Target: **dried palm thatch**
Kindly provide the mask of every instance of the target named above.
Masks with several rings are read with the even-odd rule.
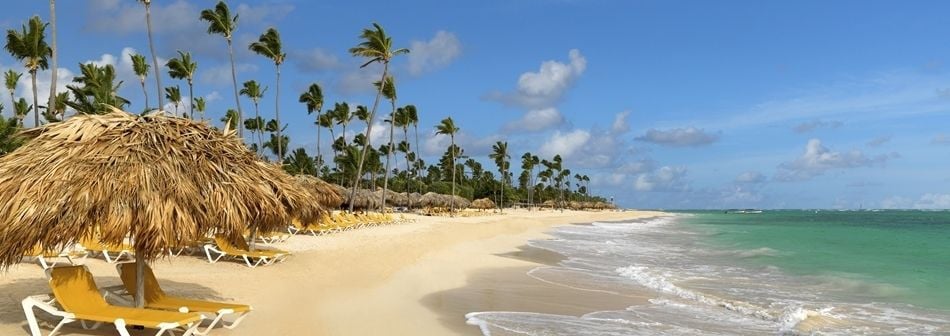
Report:
[[[355,209],[369,210],[367,209],[375,209],[379,208],[381,200],[375,193],[367,189],[360,189],[356,191],[355,195],[351,198],[349,193],[345,193],[346,197],[345,204],[349,205],[352,202]]]
[[[394,206],[408,206],[408,199],[405,193],[397,193],[390,190],[385,191],[386,196],[386,201],[387,205]],[[384,191],[381,189],[374,192],[375,197],[381,198]]]
[[[420,197],[419,204],[424,207],[449,207],[449,200],[442,195],[432,192],[428,192]]]
[[[163,255],[162,251],[183,241],[196,241],[211,232],[223,233],[236,239],[247,229],[270,231],[285,226],[292,216],[314,220],[322,209],[308,199],[310,193],[296,185],[293,179],[278,166],[258,160],[231,131],[220,132],[203,123],[161,115],[137,116],[116,110],[106,115],[84,115],[22,132],[32,141],[0,159],[0,266],[12,265],[36,245],[48,251],[57,250],[82,238],[99,237],[104,244],[121,244],[126,237],[130,237],[138,260],[151,260]]]
[[[471,203],[472,202],[463,197],[456,195],[454,196],[446,195],[450,200],[454,199],[454,207],[457,209],[462,209],[470,207]]]
[[[339,208],[342,203],[343,205],[343,188],[337,189],[335,185],[326,182],[316,177],[302,174],[294,176],[297,183],[312,193],[315,201],[321,206],[326,209],[332,209]]]
[[[491,200],[487,198],[481,198],[483,199],[478,199],[471,202],[471,207],[477,209],[492,209],[496,207],[496,204]]]

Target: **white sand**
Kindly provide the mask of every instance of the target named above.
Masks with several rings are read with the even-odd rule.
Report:
[[[153,268],[167,292],[178,295],[252,304],[255,310],[236,330],[216,329],[211,335],[417,335],[479,334],[477,328],[464,325],[464,313],[470,311],[529,307],[533,311],[571,313],[575,310],[600,305],[623,307],[635,302],[605,302],[616,298],[571,294],[522,275],[538,263],[511,257],[527,240],[540,238],[553,226],[602,220],[615,220],[660,215],[652,212],[566,212],[510,210],[504,215],[458,218],[412,216],[417,222],[370,228],[317,237],[298,235],[275,247],[296,252],[286,263],[252,269],[236,262],[207,263],[202,255],[177,257],[154,263]],[[26,334],[25,321],[19,302],[25,296],[49,292],[39,266],[27,262],[14,267],[0,276],[0,335]],[[86,261],[101,286],[120,284],[114,267],[99,259]],[[65,335],[113,335],[115,331],[106,327],[98,332],[84,331],[77,326],[65,330]],[[545,300],[527,300],[529,294]],[[572,304],[559,305],[567,297]]]

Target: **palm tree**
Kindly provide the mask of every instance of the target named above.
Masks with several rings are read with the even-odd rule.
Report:
[[[387,35],[382,27],[378,23],[373,23],[374,29],[364,29],[360,36],[363,42],[348,50],[352,55],[366,58],[369,60],[360,67],[362,68],[374,63],[383,63],[383,71],[381,77],[381,81],[388,77],[388,70],[391,59],[395,56],[409,53],[409,49],[403,48],[393,50],[391,38]],[[356,191],[359,187],[359,182],[368,148],[371,147],[369,143],[364,147],[360,157],[355,178],[355,182],[351,191],[351,198],[355,196]],[[370,123],[366,131],[365,136],[368,140],[371,133],[372,125],[382,92],[383,87],[379,86],[372,110],[369,116]],[[353,203],[351,202],[349,207],[349,211],[353,211]]]
[[[237,107],[237,116],[238,120],[244,120],[239,97],[238,84],[236,77],[236,73],[233,48],[232,41],[233,33],[237,27],[238,15],[231,16],[228,5],[223,1],[219,1],[213,9],[204,9],[200,14],[200,19],[208,22],[209,26],[207,30],[208,34],[218,34],[225,38],[227,43],[229,53],[235,102]],[[243,140],[243,130],[239,129],[238,134]]]
[[[190,53],[179,51],[178,50],[179,58],[173,58],[168,61],[166,65],[169,69],[169,76],[175,79],[185,79],[189,87],[189,101],[194,100],[193,89],[193,79],[194,75],[197,70],[197,63],[192,60]],[[194,105],[190,103],[189,118],[193,120],[194,110]]]
[[[55,0],[50,0],[51,49],[51,58],[52,62],[51,67],[52,67],[51,71],[50,94],[47,106],[51,106],[55,108],[57,103],[56,99],[57,95],[58,58],[57,43],[56,37],[57,35],[56,21]]]
[[[332,114],[332,110],[327,110],[325,114],[320,115],[317,122],[318,128],[327,128],[331,134],[331,138],[335,142],[334,127],[334,115]],[[335,165],[337,153],[336,148],[332,144],[331,140],[331,148],[333,152],[333,160]]]
[[[316,171],[320,172],[323,161],[321,149],[321,143],[320,124],[321,112],[324,103],[324,99],[321,87],[317,83],[312,83],[305,92],[300,95],[298,101],[305,104],[308,114],[312,114],[316,112],[314,125],[317,125],[317,151],[316,153],[317,163]]]
[[[275,65],[276,80],[275,85],[275,119],[278,125],[282,125],[280,121],[279,105],[280,79],[280,66],[284,61],[286,57],[286,53],[282,52],[282,45],[279,33],[275,28],[271,27],[266,30],[259,38],[257,42],[254,42],[249,45],[250,50],[273,61]],[[277,156],[278,162],[283,162],[284,151],[285,146],[276,146],[277,150]],[[277,139],[283,139],[280,126],[276,132]]]
[[[166,87],[165,90],[166,93],[165,96],[171,102],[172,102],[175,108],[175,115],[177,116],[179,112],[178,109],[180,103],[182,99],[180,89],[177,85],[173,87]]]
[[[141,87],[143,92],[145,103],[145,109],[147,112],[149,106],[148,101],[148,96],[146,88],[145,83],[148,73],[150,66],[147,62],[144,56],[140,54],[135,53],[129,55],[132,63],[133,70],[137,77],[139,78]]]
[[[255,108],[255,122],[258,124],[262,123],[259,111],[259,102],[263,97],[268,87],[262,87],[254,80],[243,82],[243,87],[240,91],[240,94],[245,96],[252,100]],[[261,127],[255,127],[257,138],[258,149],[263,149],[263,144],[262,136],[263,128]]]
[[[156,82],[156,89],[158,93],[158,107],[160,110],[164,108],[164,103],[162,93],[163,89],[160,78],[160,69],[154,45],[154,41],[152,31],[152,25],[150,11],[151,0],[137,0],[142,2],[145,8],[148,38],[150,51],[152,59],[155,80]],[[138,302],[141,300],[135,300]]]
[[[400,144],[399,151],[405,152],[406,168],[406,173],[409,174],[411,169],[410,162],[410,155],[412,147],[409,142],[408,133],[408,127],[411,122],[410,116],[407,110],[408,107],[398,108],[394,114],[393,118],[393,122],[396,127],[402,128],[404,135],[404,139]],[[410,190],[409,176],[407,174],[406,183],[406,192],[408,197]],[[408,209],[412,209],[411,196],[409,199]]]
[[[14,96],[16,87],[18,82],[22,76],[22,74],[12,69],[8,69],[4,74],[5,87],[8,91],[10,95],[11,101],[14,106],[17,102]]]
[[[449,135],[451,140],[451,148],[455,148],[454,136],[460,130],[454,123],[451,117],[449,117],[442,120],[439,125],[436,126],[436,134]],[[454,197],[456,193],[456,169],[454,169],[456,156],[455,151],[451,151],[452,178],[452,195],[453,197],[450,209],[453,214],[455,210]]]
[[[349,122],[353,119],[354,115],[350,110],[349,105],[345,103],[335,103],[333,112],[334,118],[337,124],[342,126],[342,135],[344,147],[347,145],[347,141],[346,128]]]
[[[411,104],[404,107],[406,115],[407,121],[413,125],[414,131],[415,145],[416,151],[419,151],[419,145],[418,128],[419,120],[417,108]],[[414,168],[416,179],[419,175],[419,168]]]
[[[493,145],[493,151],[490,155],[490,158],[494,159],[501,175],[502,182],[501,195],[501,200],[499,203],[499,207],[503,214],[504,204],[504,191],[508,184],[508,175],[507,171],[509,163],[510,156],[508,152],[508,143],[499,141]]]
[[[230,130],[234,130],[239,129],[240,119],[238,118],[239,114],[236,110],[232,109],[228,109],[225,114],[226,115],[219,120],[224,124],[224,127]]]
[[[198,111],[200,115],[201,115],[200,120],[204,121],[205,117],[204,113],[206,109],[206,101],[204,97],[194,97],[192,103],[194,109]]]
[[[19,127],[23,127],[23,121],[25,118],[33,108],[33,106],[29,104],[25,98],[21,98],[15,102],[13,106],[14,108],[14,117],[17,119]]]
[[[80,69],[81,75],[74,78],[72,82],[80,84],[82,86],[72,85],[66,86],[73,95],[73,101],[67,101],[66,104],[80,113],[87,114],[103,114],[112,110],[107,106],[113,106],[121,109],[130,103],[128,100],[118,95],[117,93],[123,83],[122,81],[116,82],[116,72],[114,66],[108,64],[101,66],[91,63],[80,64]]]
[[[48,68],[48,58],[52,53],[51,49],[44,39],[44,32],[47,25],[37,16],[33,16],[26,25],[23,25],[21,31],[13,30],[8,30],[5,48],[14,58],[23,62],[25,67],[31,75],[33,99],[33,107],[35,126],[40,126],[38,107],[37,86],[36,76],[39,70],[44,70]]]
[[[395,124],[393,120],[395,116],[397,95],[393,77],[391,76],[387,76],[381,81],[374,83],[374,84],[386,99],[390,101],[392,110],[389,120],[389,138],[388,149],[386,152],[386,163],[385,167],[383,192],[381,196],[382,200],[381,203],[385,210],[385,202],[388,191],[388,183],[390,171],[391,158],[394,150],[394,132]]]

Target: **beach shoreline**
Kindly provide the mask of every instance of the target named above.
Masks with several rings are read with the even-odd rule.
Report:
[[[555,227],[601,220],[626,220],[662,215],[655,212],[627,211],[543,211],[505,210],[506,214],[454,218],[407,215],[414,222],[368,228],[315,237],[299,235],[275,246],[296,253],[289,261],[274,266],[252,269],[235,262],[208,264],[202,255],[176,257],[156,262],[153,267],[166,291],[187,296],[252,304],[256,310],[236,330],[216,329],[213,335],[257,335],[262,334],[313,335],[410,334],[433,335],[455,334],[480,335],[477,326],[465,325],[465,313],[488,310],[516,310],[575,315],[601,309],[620,309],[646,299],[629,297],[618,301],[617,296],[584,292],[542,282],[527,276],[529,270],[558,262],[558,255],[525,246],[528,241],[547,238],[546,233]],[[25,262],[13,267],[0,277],[0,305],[0,334],[25,334],[25,320],[18,301],[25,297],[49,292],[39,266]],[[114,267],[97,258],[86,261],[101,287],[119,284]],[[77,328],[68,330],[77,334],[107,335],[115,331],[108,328],[88,333]]]

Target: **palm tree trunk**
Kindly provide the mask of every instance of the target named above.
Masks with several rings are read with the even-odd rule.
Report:
[[[414,128],[415,146],[417,152],[420,152],[419,148],[418,131],[418,120],[414,120],[416,121],[413,121]],[[419,170],[416,166],[416,162],[414,161],[418,161],[420,157],[421,153],[416,153],[416,160],[414,160],[413,164],[414,176],[413,174],[414,179],[412,180],[416,181],[419,177]],[[408,143],[408,138],[407,141]]]
[[[393,153],[393,149],[395,116],[395,98],[391,102],[392,110],[390,118],[390,130],[389,149],[387,153],[386,170],[384,176],[384,185],[383,187],[384,191],[382,194],[382,212],[385,212],[385,203],[388,190],[388,185],[390,170],[391,158]]]
[[[193,83],[191,79],[188,80],[189,90],[189,100],[190,98],[189,104],[190,110],[189,114],[189,118],[190,120],[194,120],[194,106],[193,87]]]
[[[227,40],[231,69],[232,79],[234,91],[234,95],[238,113],[238,118],[243,121],[243,116],[242,109],[240,103],[238,85],[236,77],[236,72],[232,42],[231,38],[228,38]],[[244,136],[243,128],[239,127],[238,132],[239,137],[243,140]]]
[[[51,61],[52,70],[51,68],[50,95],[47,110],[52,112],[55,108],[57,90],[57,79],[58,73],[57,69],[58,65],[57,32],[55,4],[55,0],[50,0],[50,16],[51,38]]]
[[[504,193],[506,185],[506,174],[504,169],[503,168],[501,177],[502,179],[502,185],[501,187],[499,207],[500,213],[503,213],[504,205]],[[502,161],[502,164],[504,164],[504,161]]]
[[[140,81],[143,92],[145,103],[145,110],[149,109],[148,108],[148,96],[146,88],[144,79]]]
[[[316,154],[317,162],[317,177],[319,177],[323,162],[321,151],[321,132],[322,126],[319,125],[319,122],[321,114],[318,109],[315,123],[317,127],[317,142],[316,146],[317,150]]]
[[[366,143],[363,148],[359,162],[357,167],[357,171],[351,192],[350,199],[355,199],[356,190],[359,188],[360,176],[362,173],[364,162],[369,149],[371,145],[370,137],[372,126],[372,121],[374,120],[376,111],[377,110],[382,93],[383,85],[380,85],[374,103],[373,107],[367,122],[368,125],[365,137]],[[380,82],[384,83],[388,74],[388,61],[384,65],[384,70]],[[349,206],[349,211],[353,212],[353,202],[351,202]]]
[[[161,84],[160,77],[160,69],[155,50],[153,37],[152,34],[152,25],[150,13],[150,2],[145,2],[146,17],[149,46],[152,58],[153,64],[153,68],[155,75],[155,79],[157,88],[159,105],[158,108],[160,110],[164,109],[164,103],[162,94],[163,88]]]
[[[406,192],[408,204],[407,208],[410,210],[412,209],[411,190],[410,178],[412,177],[410,172],[411,172],[409,157],[409,153],[411,152],[411,147],[407,148],[405,157],[406,161],[406,168],[407,166],[406,172],[407,176],[406,181]],[[408,145],[409,144],[408,137],[408,128],[404,124],[403,128],[404,132],[404,139]]]
[[[280,65],[278,64],[276,65],[275,102],[275,117],[277,124],[277,143],[278,163],[281,163],[283,160],[283,147],[282,130],[281,132],[282,125],[280,120],[279,105],[280,79]]]
[[[257,129],[254,133],[256,134],[258,146],[257,151],[259,156],[263,158],[264,157],[263,150],[263,145],[262,134],[264,130],[259,127],[262,125],[255,125]],[[255,111],[255,122],[260,121],[259,107],[258,102],[254,101]]]
[[[452,176],[452,198],[450,204],[450,213],[452,217],[454,217],[455,209],[456,181],[456,177],[455,152],[456,152],[454,142],[454,134],[451,134],[451,141],[452,147],[451,154]]]
[[[37,74],[37,70],[33,69],[35,70],[30,71],[32,84],[33,100],[34,104],[33,109],[34,107],[34,120],[35,122],[34,127],[40,127],[38,108],[39,108],[38,104],[37,89],[37,80],[36,78]]]

